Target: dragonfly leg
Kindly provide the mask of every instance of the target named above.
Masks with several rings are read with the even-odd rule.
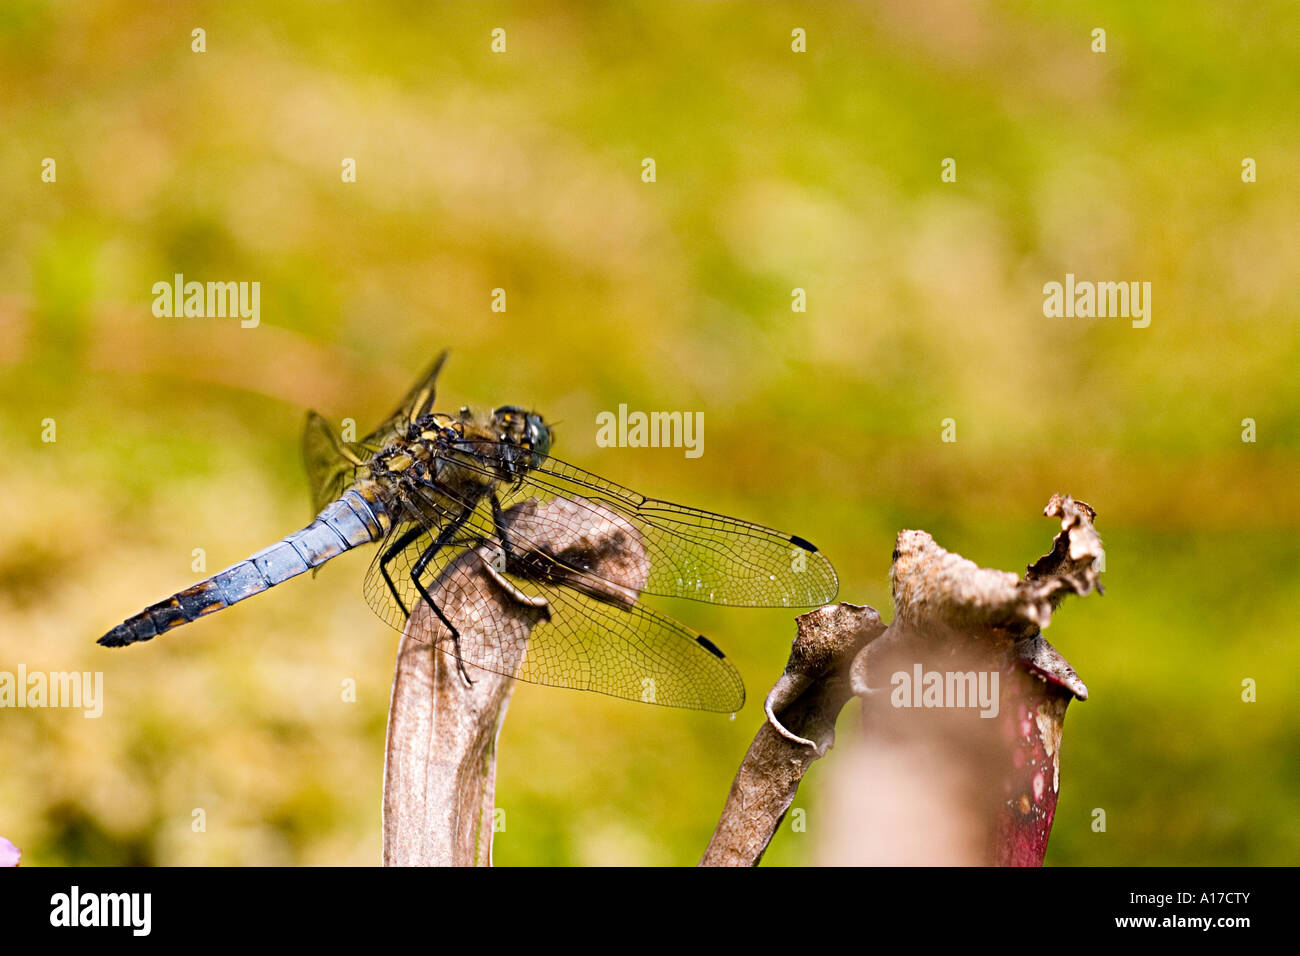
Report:
[[[410,576],[415,586],[426,603],[449,632],[453,643],[458,672],[467,685],[472,686],[474,682],[467,673],[461,656],[459,631],[444,613],[422,583],[421,578],[429,563],[458,530],[464,519],[450,523],[421,555],[412,567]]]
[[[425,531],[423,527],[417,524],[404,533],[389,546],[381,558],[379,565],[381,574],[393,597],[405,616],[409,617],[410,609],[406,608],[396,587],[388,571],[388,566],[399,554]]]
[[[519,603],[531,608],[548,609],[550,604],[544,596],[531,596],[525,593],[507,579],[501,572],[493,560],[480,555],[480,559],[484,572],[494,579],[499,586],[511,597]],[[549,620],[549,610],[545,613]]]
[[[502,549],[507,568],[513,557],[512,547],[503,522],[503,510],[496,493],[494,490],[490,495],[490,501],[492,509],[494,526]]]
[[[493,513],[494,525],[501,551],[501,560],[499,566],[495,561],[483,559],[484,570],[515,600],[526,606],[543,609],[546,619],[550,620],[549,602],[542,596],[530,596],[511,583],[501,572],[508,569],[514,556],[512,545],[503,520],[503,510],[495,492],[491,492],[490,499]]]
[[[434,601],[413,571],[412,578],[426,603],[442,623],[449,631],[453,645],[458,672],[467,685],[472,686],[474,682],[469,676],[466,670],[461,656],[459,631]]]

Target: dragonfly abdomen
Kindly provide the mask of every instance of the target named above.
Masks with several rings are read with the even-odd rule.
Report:
[[[101,646],[118,647],[149,640],[174,628],[223,609],[320,565],[346,551],[382,538],[392,521],[372,488],[352,488],[322,510],[311,524],[258,553],[146,609],[119,625],[99,639]]]

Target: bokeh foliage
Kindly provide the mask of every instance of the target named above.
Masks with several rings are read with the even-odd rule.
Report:
[[[445,405],[525,403],[560,421],[558,455],[648,492],[788,528],[820,544],[841,570],[841,598],[889,610],[886,575],[895,532],[915,526],[984,565],[1018,570],[1044,551],[1055,528],[1036,514],[1055,490],[1091,501],[1108,548],[1107,596],[1068,603],[1048,633],[1093,691],[1067,716],[1059,810],[1049,864],[1289,864],[1300,852],[1300,705],[1296,689],[1300,440],[1300,195],[1294,78],[1300,62],[1300,10],[1294,4],[935,2],[833,4],[7,3],[0,10],[0,461],[0,670],[103,670],[107,704],[97,721],[68,710],[0,710],[0,830],[34,863],[376,863],[383,737],[395,639],[360,599],[364,557],[355,555],[149,646],[109,654],[92,641],[125,616],[193,581],[191,550],[203,547],[211,572],[269,544],[308,519],[296,441],[304,406],[366,425],[385,412],[435,350],[450,346]],[[688,863],[698,858],[793,634],[789,613],[668,606],[724,646],[747,678],[751,701],[734,721],[522,685],[501,741],[499,864]],[[705,412],[705,454],[596,448],[594,414],[623,404]],[[261,282],[262,325],[151,316],[151,284],[174,275]],[[1065,275],[1153,283],[1153,323],[1042,317],[1042,284]],[[816,860],[818,788],[834,754],[800,791],[809,832],[780,835],[768,863]],[[340,183],[341,158],[357,158],[358,183]],[[507,29],[508,53],[490,53],[489,32]],[[940,183],[942,158],[957,159],[958,182]],[[807,30],[808,53],[790,52],[792,28]],[[57,159],[58,183],[39,181],[45,156]],[[1259,681],[1258,703],[1240,702],[1245,677]],[[190,52],[192,28],[207,30],[207,53]],[[1107,29],[1107,53],[1090,51],[1092,28]],[[790,311],[794,287],[807,289],[808,313]],[[657,183],[640,181],[642,158],[657,160]],[[956,419],[958,442],[940,442],[942,419]],[[1245,156],[1258,161],[1258,183],[1240,179]],[[495,287],[509,294],[504,315],[488,308]],[[1106,809],[1107,833],[1090,831],[1093,808]],[[1258,442],[1241,442],[1246,417],[1258,422]]]

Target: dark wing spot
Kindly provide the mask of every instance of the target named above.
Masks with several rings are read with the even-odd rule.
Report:
[[[810,542],[798,536],[793,535],[789,538],[791,543],[807,551],[814,553],[818,552],[817,547]]]
[[[700,645],[720,659],[725,659],[724,653],[715,645],[702,635],[695,637]]]

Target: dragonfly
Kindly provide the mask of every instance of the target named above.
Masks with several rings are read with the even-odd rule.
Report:
[[[310,524],[246,559],[139,612],[98,639],[102,646],[121,647],[150,640],[271,588],[358,547],[379,543],[363,585],[367,602],[386,624],[453,657],[461,679],[473,684],[467,665],[522,680],[669,706],[734,713],[744,704],[744,684],[738,671],[716,643],[641,601],[642,595],[682,598],[726,606],[813,608],[834,600],[839,584],[832,563],[803,537],[723,515],[650,498],[550,456],[554,433],[538,413],[510,404],[479,417],[464,407],[455,415],[434,411],[436,381],[448,356],[443,352],[385,421],[360,441],[344,441],[318,412],[308,412],[302,446],[316,515]]]

